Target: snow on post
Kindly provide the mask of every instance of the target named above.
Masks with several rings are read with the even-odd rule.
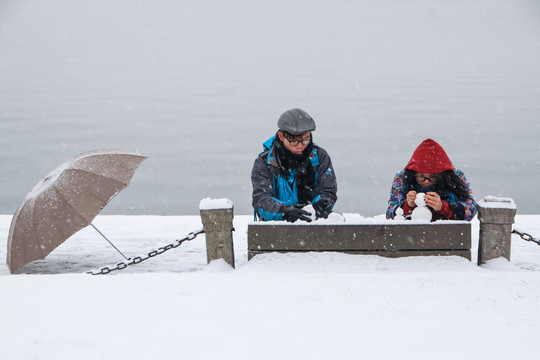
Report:
[[[231,200],[224,198],[219,199],[205,198],[200,201],[199,208],[201,210],[206,210],[225,209],[229,209],[233,208],[233,203]]]
[[[234,268],[235,264],[232,232],[233,228],[233,202],[228,199],[216,199],[206,198],[200,201],[199,207],[206,239],[207,257],[208,264],[213,260],[219,259],[223,259]]]
[[[480,223],[480,228],[478,254],[478,265],[481,265],[492,259],[503,257],[510,261],[512,224],[514,223],[514,219],[516,212],[516,206],[512,198],[501,198],[492,196],[488,196],[478,202],[478,216]]]

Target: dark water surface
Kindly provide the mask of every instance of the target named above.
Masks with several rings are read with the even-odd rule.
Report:
[[[62,162],[82,152],[100,148],[126,148],[149,156],[136,173],[131,185],[106,206],[105,214],[197,214],[199,201],[206,197],[226,197],[234,201],[236,214],[251,214],[250,169],[263,141],[275,133],[277,117],[288,108],[300,107],[309,112],[318,124],[313,138],[331,154],[339,181],[337,210],[371,216],[384,213],[393,175],[405,165],[417,144],[429,136],[443,144],[455,166],[464,170],[478,199],[487,195],[514,197],[520,213],[540,213],[538,186],[540,162],[540,7],[536,1],[512,1],[495,0],[438,2],[417,0],[349,1],[263,1],[168,1],[144,2],[98,0],[91,2],[60,0],[47,2],[33,1],[2,1],[0,10],[0,213],[12,214],[27,193],[44,176]]]

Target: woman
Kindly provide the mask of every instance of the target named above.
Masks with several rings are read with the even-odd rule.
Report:
[[[470,221],[476,215],[476,205],[468,182],[463,172],[454,168],[448,156],[442,147],[432,139],[426,139],[417,147],[405,168],[396,174],[392,186],[386,217],[392,220],[398,208],[402,208],[404,217],[408,218],[416,206],[415,202],[416,194],[420,192],[425,193],[425,202],[433,214],[433,221],[441,219],[462,220]]]

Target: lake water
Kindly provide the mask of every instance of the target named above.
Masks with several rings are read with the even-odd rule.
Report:
[[[325,148],[332,157],[339,184],[337,210],[371,216],[384,213],[393,175],[405,165],[417,145],[428,136],[443,144],[455,166],[465,171],[477,199],[489,195],[513,197],[521,214],[540,213],[538,186],[540,168],[540,4],[536,0],[376,1],[321,1],[280,0],[182,1],[9,1],[0,2],[0,213],[12,214],[28,192],[45,175],[62,162],[82,152],[100,148],[126,148],[149,156],[134,176],[132,183],[103,210],[107,214],[197,214],[200,200],[207,197],[232,199],[237,214],[252,214],[250,172],[262,142],[275,133],[278,115],[290,108],[301,107],[316,119],[315,142]]]

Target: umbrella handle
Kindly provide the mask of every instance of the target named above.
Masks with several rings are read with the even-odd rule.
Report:
[[[132,258],[127,258],[110,240],[98,229],[91,223],[90,224],[104,239],[108,241],[111,246],[127,260],[129,260]]]

